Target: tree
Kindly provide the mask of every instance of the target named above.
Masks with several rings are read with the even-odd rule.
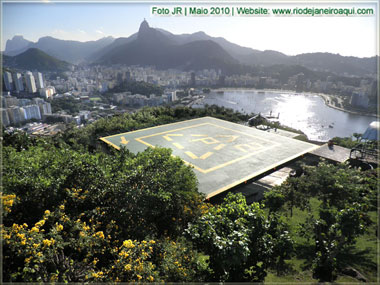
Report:
[[[346,208],[339,211],[322,206],[319,212],[320,219],[315,220],[314,225],[314,236],[316,248],[315,257],[313,261],[313,276],[321,282],[333,282],[337,277],[337,273],[339,269],[339,265],[338,254],[355,242],[355,238],[364,233],[365,225],[365,221],[363,218],[361,207],[358,203],[354,203],[351,207]]]
[[[199,248],[209,256],[209,266],[212,271],[210,278],[211,281],[232,281],[236,282],[241,281],[259,282],[264,280],[267,268],[272,264],[277,257],[280,248],[286,251],[282,257],[286,258],[289,248],[288,246],[280,246],[276,248],[276,243],[278,246],[278,239],[291,241],[286,230],[277,228],[279,225],[278,221],[269,220],[265,217],[264,212],[258,203],[254,203],[248,206],[242,194],[233,194],[229,193],[221,205],[215,206],[209,209],[209,211],[194,223],[190,224],[186,232]]]
[[[181,235],[188,223],[193,221],[207,209],[207,205],[202,202],[203,196],[198,192],[195,173],[178,158],[173,157],[170,150],[157,148],[134,155],[125,150],[110,154],[102,153],[90,153],[83,150],[73,150],[66,143],[49,139],[33,140],[26,136],[16,141],[14,146],[9,144],[2,149],[5,168],[3,183],[5,192],[1,197],[5,213],[2,227],[4,238],[4,280],[9,281],[57,282],[125,281],[123,282],[184,281],[197,280],[202,277],[199,268],[198,254],[192,248],[191,244],[180,239]],[[181,253],[187,254],[182,258]]]
[[[31,225],[22,222],[3,227],[2,232],[4,266],[3,271],[4,282],[58,282],[62,283],[73,282],[166,282],[174,281],[179,282],[195,281],[199,276],[199,254],[193,250],[190,244],[182,239],[174,240],[167,238],[159,240],[150,239],[134,240],[114,234],[119,229],[114,220],[106,225],[99,221],[96,214],[89,220],[82,214],[72,217],[68,204],[64,203],[54,209],[54,211],[46,210],[36,223]],[[12,209],[12,202],[18,198],[14,195],[6,195],[1,197],[8,214]],[[72,193],[81,198],[83,194],[79,189],[72,189]]]
[[[341,260],[338,254],[356,242],[356,238],[363,233],[370,220],[367,214],[370,208],[374,209],[376,192],[374,172],[363,172],[359,169],[352,168],[346,164],[333,165],[322,162],[316,167],[305,166],[303,175],[298,178],[288,178],[286,182],[265,195],[265,200],[272,213],[281,202],[281,195],[285,196],[285,205],[289,204],[290,212],[293,207],[311,210],[306,206],[312,196],[320,201],[318,212],[318,216],[314,216],[310,213],[306,223],[302,224],[299,233],[303,236],[314,241],[315,245],[315,254],[313,258],[313,271],[314,277],[323,282],[331,282],[335,280],[340,269]]]
[[[269,207],[269,212],[271,213],[279,211],[284,205],[286,200],[284,194],[280,192],[278,188],[275,187],[270,190],[265,192],[264,193],[264,198],[262,202],[268,209]]]
[[[263,203],[269,208],[270,212],[277,212],[283,208],[290,210],[290,216],[293,217],[293,208],[296,207],[301,209],[305,209],[309,208],[309,196],[308,192],[304,191],[304,181],[300,179],[292,177],[290,177],[280,186],[275,187],[265,193]]]

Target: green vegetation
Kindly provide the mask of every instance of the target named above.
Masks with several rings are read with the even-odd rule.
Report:
[[[125,113],[121,115],[117,115],[110,118],[103,118],[96,121],[92,124],[86,126],[79,130],[75,128],[69,129],[62,135],[62,139],[76,149],[84,147],[91,151],[102,149],[104,148],[104,144],[99,139],[100,137],[112,135],[165,124],[206,116],[210,116],[234,122],[245,122],[249,119],[250,115],[245,115],[223,107],[213,106],[208,106],[205,108],[199,109],[195,109],[187,107],[180,107],[174,108],[166,107],[144,108],[134,113]]]
[[[71,97],[64,97],[60,98],[56,98],[52,100],[49,101],[51,104],[53,114],[61,111],[65,111],[69,114],[78,114],[80,110],[93,110],[94,105],[94,101],[101,101],[102,99],[98,97],[94,98],[90,98],[90,102],[84,102],[79,100],[79,98]]]
[[[91,100],[89,101],[96,101],[94,102],[98,101],[102,101],[103,100],[99,97],[93,97],[89,99]]]
[[[210,281],[235,281],[261,282],[265,279],[267,268],[275,266],[279,271],[284,265],[284,260],[289,257],[293,249],[293,242],[290,238],[285,224],[281,223],[275,216],[266,217],[262,208],[258,202],[248,206],[243,195],[239,194],[234,195],[229,193],[221,205],[214,206],[195,223],[189,225],[186,232],[201,250],[209,256],[209,267],[212,273],[209,278]]]
[[[2,224],[3,270],[3,282],[183,282],[266,281],[281,282],[354,281],[358,280],[343,274],[350,267],[358,271],[369,281],[376,281],[377,259],[377,170],[362,171],[343,164],[334,166],[323,162],[317,167],[303,167],[304,174],[296,178],[290,178],[282,185],[266,193],[264,202],[248,205],[241,194],[229,194],[220,205],[209,205],[198,191],[196,178],[191,168],[172,155],[170,150],[161,148],[149,149],[135,155],[124,149],[117,151],[99,141],[99,137],[207,115],[238,122],[245,121],[250,117],[223,108],[213,106],[203,109],[179,108],[146,108],[132,114],[125,114],[97,121],[80,129],[70,128],[64,133],[50,138],[30,137],[22,132],[4,133],[2,152],[4,165],[2,202],[4,211]]]
[[[374,170],[363,172],[343,164],[333,165],[322,162],[316,167],[304,167],[305,174],[298,178],[288,178],[286,182],[266,193],[264,201],[268,208],[270,213],[280,213],[288,216],[288,221],[292,229],[292,233],[297,235],[296,240],[296,258],[291,261],[295,275],[301,270],[310,272],[309,278],[312,277],[321,282],[331,282],[336,281],[338,277],[350,267],[356,268],[366,275],[369,280],[376,281],[377,276],[376,250],[370,251],[375,248],[377,240],[374,231],[377,227],[377,217],[376,219],[378,171]],[[357,255],[361,255],[362,260],[357,260]],[[298,267],[301,260],[302,266]]]
[[[361,136],[362,135],[358,133],[354,133],[353,136],[353,137],[355,137],[354,141],[352,138],[348,137],[341,138],[339,137],[334,137],[332,140],[334,144],[347,148],[354,148],[359,142],[359,140]]]
[[[36,48],[31,48],[26,51],[18,55],[14,56],[7,56],[4,60],[4,65],[21,69],[28,70],[51,71],[66,71],[70,68],[70,64],[64,61],[59,60],[55,58]]]
[[[116,86],[112,89],[110,89],[108,93],[114,93],[130,91],[133,94],[138,94],[145,95],[147,96],[152,94],[159,95],[159,96],[163,94],[164,89],[160,86],[146,82],[142,81],[123,81],[122,83]]]

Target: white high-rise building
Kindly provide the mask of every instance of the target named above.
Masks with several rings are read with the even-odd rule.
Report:
[[[44,102],[46,103],[40,104],[38,105],[40,110],[41,116],[52,114],[51,105],[49,102]]]
[[[25,77],[25,78],[27,89],[29,93],[33,93],[37,92],[37,90],[35,80],[33,74],[30,72],[26,72]]]
[[[41,120],[41,115],[39,107],[36,105],[28,105],[30,106],[25,106],[22,108],[24,112],[25,120],[35,119],[40,120]]]
[[[13,76],[15,87],[17,92],[25,91],[24,90],[24,86],[22,76],[20,73],[14,73]]]
[[[44,84],[42,73],[38,72],[35,73],[36,84],[38,89],[44,88],[45,87]]]
[[[25,120],[24,112],[23,108],[21,108],[17,106],[11,106],[13,107],[7,108],[7,110],[9,118],[10,124],[16,124],[21,122]]]
[[[49,87],[43,88],[42,87],[39,91],[41,96],[43,96],[45,99],[52,98],[55,93],[55,88],[50,86]]]
[[[13,81],[11,73],[7,71],[5,71],[3,76],[4,78],[5,87],[7,91],[12,91],[14,89],[13,86]]]
[[[10,125],[9,115],[8,114],[7,109],[1,108],[0,107],[0,111],[2,115],[2,123],[5,127],[6,126]]]

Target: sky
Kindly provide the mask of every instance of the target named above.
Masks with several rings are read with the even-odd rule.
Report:
[[[35,42],[41,37],[50,36],[60,39],[83,41],[96,40],[106,36],[121,37],[127,37],[138,31],[139,26],[145,17],[151,27],[164,29],[175,34],[191,33],[202,31],[213,37],[222,37],[237,44],[259,50],[275,50],[290,55],[312,52],[330,52],[346,56],[369,57],[378,54],[377,23],[378,19],[376,2],[322,2],[275,3],[251,1],[243,4],[232,1],[225,3],[215,1],[207,4],[175,1],[162,3],[153,2],[147,3],[126,2],[112,3],[108,2],[98,3],[94,2],[86,3],[61,2],[55,3],[46,0],[39,3],[2,1],[2,34],[1,50],[5,49],[6,41],[16,35],[22,35],[25,39]],[[164,6],[170,8],[183,5],[192,6],[216,6],[223,7],[240,6],[272,8],[303,8],[307,7],[326,8],[373,8],[376,15],[368,16],[318,16],[255,16],[213,17],[209,16],[193,17],[166,17],[150,15],[152,6]]]

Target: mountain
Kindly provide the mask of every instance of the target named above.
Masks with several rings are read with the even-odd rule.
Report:
[[[236,44],[232,43],[221,37],[212,37],[201,31],[191,34],[187,34],[175,35],[165,30],[161,29],[156,29],[163,33],[173,41],[175,41],[179,44],[183,44],[188,43],[193,41],[206,40],[210,40],[218,44],[232,56],[236,59],[242,62],[245,60],[241,57],[246,55],[250,55],[252,53],[258,53],[261,51],[250,48],[240,46]]]
[[[377,67],[377,57],[365,58],[342,56],[338,54],[324,53],[308,53],[304,54],[297,55],[292,58],[296,63],[306,67],[313,70],[322,71],[332,72],[338,74],[345,74],[345,73],[353,75],[362,76],[371,73],[371,74],[376,73]]]
[[[6,48],[4,54],[7,55],[16,55],[21,53],[25,51],[29,48],[36,48],[58,59],[66,61],[74,64],[82,62],[86,60],[92,54],[97,52],[105,47],[109,45],[114,41],[114,37],[107,37],[94,41],[83,42],[75,41],[61,40],[48,36],[40,38],[36,43],[31,42],[26,46],[16,52],[11,50],[7,49],[8,43],[12,46],[14,42],[15,37],[11,40],[7,40]]]
[[[24,36],[14,36],[11,40],[7,40],[6,44],[5,53],[6,55],[10,55],[10,56],[19,54],[20,53],[24,51],[32,42],[27,40],[22,37]]]
[[[133,41],[137,38],[137,33],[134,34],[127,38],[122,37],[116,39],[110,44],[101,49],[100,49],[86,57],[86,60],[90,62],[94,62],[98,61],[101,57],[108,53],[115,48],[119,46],[127,44]]]
[[[333,73],[338,75],[363,76],[376,74],[378,57],[362,58],[342,56],[338,54],[324,53],[309,53],[290,56],[274,50],[268,50],[262,51],[237,45],[221,37],[212,37],[203,32],[176,35],[162,29],[149,27],[148,23],[144,20],[141,24],[138,32],[128,37],[123,37],[115,39],[111,37],[104,38],[96,41],[82,42],[61,40],[50,37],[42,37],[35,43],[26,40],[21,36],[16,36],[11,40],[7,41],[4,55],[17,55],[32,47],[37,48],[58,59],[73,63],[115,64],[120,63],[132,65],[154,65],[160,68],[181,68],[185,69],[220,68],[228,73],[249,71],[256,68],[277,65],[293,66],[295,65],[305,67],[314,71],[327,72]]]
[[[341,56],[337,54],[325,53],[312,53],[289,56],[280,52],[272,50],[259,51],[251,48],[243,47],[228,41],[221,37],[212,37],[203,32],[198,32],[191,34],[184,34],[176,35],[162,29],[154,29],[149,27],[148,23],[144,20],[140,27],[139,32],[127,38],[120,38],[115,40],[112,44],[101,50],[97,53],[97,57],[92,59],[98,63],[116,63],[154,65],[161,68],[178,67],[183,67],[189,69],[199,69],[212,61],[212,65],[204,68],[209,68],[217,66],[229,67],[231,72],[237,68],[239,64],[245,66],[260,66],[267,67],[275,65],[284,65],[289,66],[298,65],[315,71],[328,72],[334,73],[338,75],[346,75],[363,76],[376,73],[377,57],[363,58]],[[206,41],[215,43],[212,48],[208,43],[207,49],[203,50],[199,50],[199,54],[195,54],[195,50],[190,50],[191,56],[186,56],[181,51],[188,50],[188,45],[198,47],[201,42],[208,42]],[[224,55],[219,49],[224,49]],[[186,58],[187,62],[183,62]],[[230,66],[234,66],[233,70]]]
[[[9,56],[3,55],[3,65],[9,67],[26,70],[51,71],[65,71],[70,68],[71,64],[57,59],[36,48],[30,48],[22,53],[18,55],[14,56]]]
[[[98,59],[97,63],[106,64],[113,64],[122,63],[130,65],[153,65],[159,68],[177,68],[185,70],[192,70],[209,68],[221,69],[227,71],[239,62],[225,51],[221,46],[214,42],[209,40],[194,40],[189,42],[178,40],[177,38],[159,30],[149,27],[148,23],[144,20],[140,26],[138,33],[132,36],[123,42],[111,49],[107,46],[108,51],[103,53],[103,55]]]

